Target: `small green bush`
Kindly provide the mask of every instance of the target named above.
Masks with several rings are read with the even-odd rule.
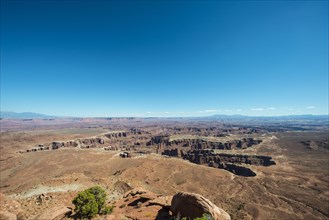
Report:
[[[74,198],[73,203],[75,206],[75,211],[78,216],[82,218],[90,218],[94,217],[99,213],[100,213],[104,206],[106,199],[107,194],[105,190],[98,186],[95,186],[81,192]]]
[[[103,208],[101,212],[101,213],[105,215],[110,214],[113,212],[113,208],[115,207],[112,206],[107,206]]]
[[[86,190],[89,192],[94,195],[98,206],[98,210],[100,211],[103,207],[105,203],[107,195],[106,191],[99,186],[96,186],[92,187]]]
[[[208,214],[205,214],[205,212],[202,216],[202,217],[195,218],[194,220],[214,220],[212,216]]]
[[[84,192],[81,192],[74,198],[73,203],[75,206],[75,211],[78,216],[82,217],[91,218],[93,217],[99,212],[98,205],[97,203],[94,195],[87,191],[82,191]]]

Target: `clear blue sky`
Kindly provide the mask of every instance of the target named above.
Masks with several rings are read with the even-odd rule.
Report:
[[[61,1],[28,1],[1,0],[1,111],[36,112],[53,115],[68,116],[191,116],[219,114],[269,115],[311,114],[328,114],[328,1],[139,1]]]

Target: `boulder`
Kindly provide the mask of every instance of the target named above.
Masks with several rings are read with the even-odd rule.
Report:
[[[63,218],[72,214],[72,210],[69,208],[65,206],[57,206],[55,207],[47,209],[44,213],[41,214],[36,217],[35,216],[35,220],[43,219],[54,220],[58,220],[63,219]]]
[[[178,192],[180,193],[175,194],[171,202],[171,208],[170,208],[174,216],[180,215],[182,217],[186,217],[189,219],[194,219],[200,217],[204,214],[208,214],[212,216],[215,220],[229,220],[231,219],[228,213],[218,207],[209,201],[209,200],[198,194],[182,192]]]

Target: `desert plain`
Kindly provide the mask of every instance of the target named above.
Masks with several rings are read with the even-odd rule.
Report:
[[[18,219],[38,219],[42,213],[55,207],[64,206],[74,209],[72,201],[79,191],[97,185],[103,187],[109,195],[107,203],[114,205],[113,214],[105,218],[109,219],[174,219],[170,212],[158,207],[146,206],[123,205],[125,195],[129,190],[142,189],[168,198],[178,192],[187,192],[200,194],[228,213],[232,219],[329,219],[329,137],[327,120],[281,120],[277,119],[233,120],[212,118],[208,119],[160,118],[57,118],[53,119],[1,119],[0,191],[1,195],[0,211],[6,214],[10,213],[16,215]],[[73,219],[67,215],[65,219]]]

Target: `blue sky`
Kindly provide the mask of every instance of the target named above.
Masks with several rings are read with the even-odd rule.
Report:
[[[197,116],[218,114],[271,115],[311,114],[328,114],[328,1],[113,1],[28,1],[3,0],[1,4],[1,111],[36,112],[53,115],[68,116]]]

